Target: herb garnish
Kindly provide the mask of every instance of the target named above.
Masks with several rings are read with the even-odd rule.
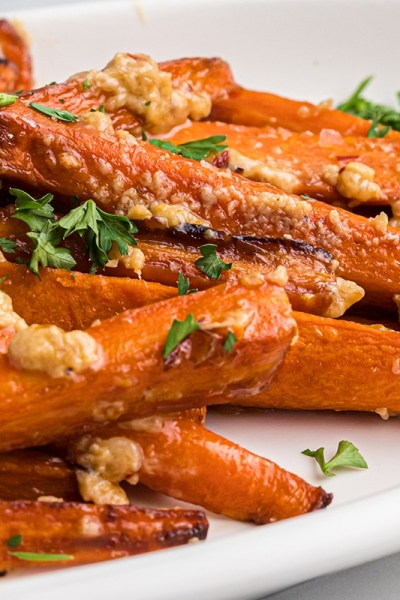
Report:
[[[14,253],[14,251],[17,246],[16,242],[13,241],[8,239],[9,238],[0,237],[0,248],[3,252],[8,253]]]
[[[318,448],[315,452],[308,449],[303,451],[302,454],[315,458],[320,467],[323,474],[330,477],[335,476],[335,474],[330,471],[333,468],[341,466],[344,467],[368,468],[368,465],[356,447],[349,441],[342,440],[339,443],[336,454],[327,462],[325,462],[324,453],[324,447]]]
[[[88,200],[80,206],[72,210],[55,224],[57,227],[65,230],[62,238],[65,238],[76,231],[81,237],[85,236],[85,252],[88,253],[93,265],[91,269],[92,273],[96,271],[98,267],[104,268],[108,258],[108,253],[112,247],[112,243],[116,242],[122,256],[128,254],[128,245],[138,245],[132,234],[137,232],[136,226],[124,216],[108,214],[97,207],[93,200]]]
[[[86,90],[91,88],[90,83],[88,79],[86,78],[83,82],[83,89]]]
[[[9,555],[14,556],[22,560],[29,561],[52,562],[62,561],[69,560],[73,560],[75,556],[71,555],[63,554],[41,553],[25,552],[19,551],[21,552],[8,552]]]
[[[18,95],[4,93],[0,93],[0,107],[3,107],[11,105],[15,103],[18,99]]]
[[[375,128],[379,124],[389,127],[400,132],[400,113],[391,107],[384,105],[375,103],[361,96],[363,92],[372,80],[372,76],[369,76],[361,82],[349,99],[337,106],[339,110],[358,116],[365,119],[375,121]],[[388,131],[382,133],[378,136],[373,134],[372,126],[368,133],[368,137],[384,137]],[[397,96],[398,101],[400,104],[400,94],[398,91]]]
[[[190,313],[183,322],[176,319],[174,319],[171,327],[168,333],[166,342],[163,351],[163,358],[166,359],[173,350],[192,333],[200,328],[200,324],[195,320],[193,314]]]
[[[231,353],[233,349],[234,344],[238,341],[235,335],[232,331],[229,331],[223,345],[224,348],[227,353]]]
[[[190,286],[190,282],[189,278],[185,278],[181,271],[178,275],[177,285],[178,289],[178,295],[180,296],[197,292],[199,290],[195,289],[190,290],[189,288]]]
[[[4,275],[1,279],[0,277],[0,285],[6,281],[8,279],[9,275],[9,273],[6,273],[5,276]],[[0,291],[2,291],[1,289]]]
[[[7,540],[7,546],[10,548],[14,548],[20,545],[22,541],[22,535],[20,534],[16,534]]]
[[[198,248],[203,256],[195,261],[196,266],[204,273],[213,279],[219,279],[223,270],[230,270],[232,266],[232,263],[226,263],[219,259],[216,252],[217,246],[213,244],[206,244]]]
[[[199,161],[204,159],[210,152],[219,152],[224,150],[229,146],[220,144],[226,140],[226,135],[216,135],[210,137],[185,143],[177,145],[172,144],[170,141],[165,141],[157,139],[152,139],[148,140],[151,145],[167,150],[175,154],[183,156],[183,157]],[[143,137],[143,131],[142,135],[142,139],[146,140],[148,136]]]
[[[73,114],[66,110],[61,109],[57,109],[49,107],[34,102],[30,102],[29,106],[37,111],[42,113],[57,120],[68,122],[75,122],[78,118],[78,116]]]
[[[90,272],[94,273],[99,267],[104,268],[113,242],[117,243],[121,255],[126,255],[128,251],[128,246],[137,244],[132,234],[137,231],[136,226],[124,216],[110,214],[99,209],[93,201],[89,200],[72,210],[58,221],[55,220],[54,209],[50,203],[53,198],[53,194],[47,194],[38,200],[21,190],[12,187],[9,192],[16,197],[16,209],[13,217],[22,220],[27,223],[31,230],[27,235],[33,240],[34,248],[31,258],[27,263],[32,272],[39,276],[38,270],[39,266],[47,266],[69,270],[77,264],[68,249],[57,247],[63,239],[75,232],[85,239],[85,251],[89,256],[93,264]]]

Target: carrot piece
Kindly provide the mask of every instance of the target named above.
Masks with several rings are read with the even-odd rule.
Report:
[[[84,428],[89,431],[101,423],[117,419],[128,419],[156,412],[221,403],[223,393],[226,402],[238,395],[255,393],[268,384],[293,337],[295,328],[286,294],[280,286],[249,276],[240,284],[226,284],[201,292],[168,300],[122,313],[86,331],[85,343],[88,369],[75,374],[65,362],[50,362],[57,370],[49,373],[11,366],[8,355],[0,355],[0,404],[2,415],[0,427],[0,450],[40,445],[76,434]],[[174,319],[184,321],[190,315],[201,324],[203,330],[197,331],[164,360],[163,350]],[[15,350],[12,354],[14,363],[30,365],[31,355],[19,354],[17,342],[26,331],[21,331],[12,340]],[[238,340],[230,354],[223,348],[228,331],[233,332]],[[48,360],[35,367],[49,370]],[[32,355],[36,356],[39,348],[35,345]],[[21,346],[27,348],[26,338]]]
[[[209,119],[215,121],[222,121],[230,123],[260,127],[266,126],[281,127],[297,132],[308,131],[318,133],[323,129],[333,129],[345,136],[365,136],[371,126],[371,121],[334,109],[323,103],[319,105],[314,105],[310,102],[293,100],[269,93],[250,90],[238,86],[228,90],[228,94],[214,99]],[[399,132],[391,131],[387,136],[391,138],[399,138]]]
[[[385,330],[345,320],[335,320],[294,312],[299,329],[299,338],[296,344],[292,346],[278,370],[270,388],[248,400],[244,398],[237,402],[241,405],[270,408],[313,410],[344,410],[376,412],[384,418],[400,412],[400,380],[398,379],[400,370],[400,331]]]
[[[62,458],[50,450],[40,449],[28,449],[26,450],[17,450],[0,454],[0,499],[9,501],[20,500],[36,500],[41,496],[51,496],[69,501],[81,500],[74,469]]]
[[[4,19],[0,19],[0,45],[5,59],[15,66],[15,70],[13,69],[15,76],[11,78],[7,77],[0,90],[4,92],[11,92],[15,90],[29,90],[32,86],[32,69],[30,53],[26,44],[22,38],[10,23]]]
[[[190,280],[190,289],[203,289],[228,281],[237,281],[242,275],[254,270],[266,275],[280,265],[287,269],[288,281],[285,288],[293,309],[333,317],[341,316],[348,307],[362,298],[363,292],[359,287],[334,276],[335,264],[332,254],[308,244],[289,239],[261,238],[246,236],[234,236],[193,225],[162,229],[143,226],[142,222],[138,222],[139,230],[135,237],[144,259],[140,274],[145,281],[158,283],[176,288],[153,287],[144,283],[136,286],[127,282],[118,284],[115,277],[103,278],[78,276],[71,284],[71,277],[61,270],[51,275],[49,270],[43,270],[42,285],[22,267],[8,269],[8,262],[0,266],[0,278],[8,273],[8,288],[5,283],[2,289],[12,297],[15,311],[30,323],[53,323],[67,329],[87,327],[95,318],[106,318],[116,312],[175,295],[179,273]],[[7,260],[14,261],[17,257],[29,259],[32,252],[31,241],[26,235],[27,228],[23,222],[11,217],[12,206],[0,210],[0,237],[10,238],[17,243],[16,254],[7,254]],[[217,246],[219,258],[232,266],[231,270],[223,271],[218,281],[209,277],[194,264],[201,256],[199,247],[211,242]],[[85,272],[89,271],[91,264],[84,252],[84,242],[77,234],[67,239],[65,243],[78,263],[75,268]],[[42,304],[37,302],[35,298],[46,294],[58,296],[63,293],[59,299],[62,306],[74,312],[75,324],[53,301],[47,309],[50,313],[43,315]],[[114,266],[105,268],[106,275],[121,277],[137,277],[137,272],[123,259]],[[89,295],[89,302],[80,297],[80,293]],[[26,292],[20,295],[21,285],[26,285]],[[103,285],[105,298],[98,295]],[[28,302],[27,293],[31,297],[31,292],[34,296]],[[95,294],[97,302],[90,300]],[[82,310],[75,307],[77,301]],[[17,272],[21,273],[17,283]],[[59,320],[65,317],[65,323]]]
[[[209,527],[203,511],[173,509],[167,510],[140,509],[133,506],[92,505],[75,503],[51,503],[28,501],[0,502],[0,569],[4,571],[24,567],[85,564],[129,556],[184,544],[195,538],[199,540],[205,539]],[[20,552],[47,554],[60,554],[69,557],[55,563],[49,558],[45,560],[26,560],[14,555]],[[16,535],[22,535],[22,542],[16,547],[8,547],[6,542]]]
[[[186,125],[162,137],[175,144],[179,144],[216,135],[225,135],[227,140],[223,143],[228,146],[226,166],[252,180],[270,183],[289,193],[304,194],[329,203],[335,200],[341,200],[353,206],[360,204],[384,205],[393,204],[400,199],[400,181],[397,167],[400,157],[400,145],[397,139],[354,137],[349,136],[343,137],[335,131],[325,129],[313,136],[310,132],[296,133],[270,127],[260,128],[226,124],[219,122],[191,122],[190,126]],[[351,163],[365,165],[374,171],[370,174],[373,181],[369,194],[353,185],[346,185],[345,173]]]
[[[0,265],[0,279],[6,277],[0,285],[0,289],[12,298],[14,311],[30,325],[35,323],[56,325],[66,330],[87,328],[97,319],[105,319],[127,310],[176,296],[178,290],[160,284],[126,278],[84,274],[77,272],[72,274],[63,269],[40,269],[40,280],[25,266],[2,261]]]
[[[107,211],[118,210],[135,219],[139,195],[149,214],[162,214],[186,221],[204,224],[236,234],[251,234],[280,237],[288,235],[328,250],[340,263],[337,274],[358,284],[365,289],[369,301],[385,307],[393,307],[392,296],[399,292],[400,266],[400,235],[397,229],[383,226],[377,222],[319,202],[311,202],[280,192],[269,184],[248,181],[241,177],[168,153],[145,142],[127,144],[112,135],[103,134],[78,123],[70,124],[55,122],[41,114],[32,115],[32,110],[20,102],[0,110],[0,175],[5,179],[14,179],[20,183],[66,195],[77,195],[83,200],[91,197]],[[71,170],[71,163],[63,159],[64,154],[72,151],[79,157],[79,168]],[[98,167],[102,160],[111,166],[108,174]],[[50,150],[56,158],[54,163],[46,158]],[[19,135],[22,130],[26,133],[23,138]]]
[[[146,421],[134,421],[120,427],[109,427],[94,435],[103,439],[122,435],[140,444],[144,454],[142,467],[139,472],[139,481],[154,490],[184,501],[197,504],[209,510],[238,520],[251,521],[261,524],[288,518],[325,507],[330,503],[332,496],[319,487],[314,487],[265,458],[258,456],[220,436],[198,425],[186,417],[158,418],[161,424],[158,430],[146,429]]]

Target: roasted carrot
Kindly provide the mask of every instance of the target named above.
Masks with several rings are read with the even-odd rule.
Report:
[[[322,102],[318,106],[306,101],[294,100],[266,92],[261,92],[250,90],[238,86],[229,90],[227,95],[215,98],[209,120],[221,121],[229,123],[259,127],[269,126],[285,128],[296,132],[309,131],[317,134],[324,129],[332,129],[346,136],[365,136],[371,126],[371,121],[340,111],[332,107],[330,102]],[[398,132],[392,131],[387,135],[391,138],[399,138]]]
[[[133,506],[98,506],[75,503],[40,502],[28,501],[0,502],[0,570],[5,571],[28,566],[74,565],[104,561],[180,545],[190,542],[195,537],[196,541],[205,539],[209,527],[203,511],[173,509],[167,510],[140,509]],[[21,542],[15,547],[10,547],[6,542],[15,536],[21,536]],[[49,554],[62,555],[55,563]],[[39,554],[43,557],[34,556]]]
[[[331,129],[322,129],[319,134],[289,132],[285,129],[268,127],[259,128],[235,125],[218,122],[193,122],[164,136],[175,144],[180,144],[216,135],[226,135],[227,152],[226,166],[252,180],[270,183],[289,193],[304,194],[329,203],[340,201],[351,207],[360,204],[386,205],[393,204],[400,199],[400,180],[398,170],[400,155],[400,139],[373,138],[343,136]],[[357,186],[349,176],[349,172],[357,173],[357,168],[362,169],[364,165],[370,169],[363,169],[371,177],[371,184],[368,189]]]
[[[141,253],[139,263],[129,253],[124,259],[117,251],[110,254],[116,257],[105,270],[106,275],[121,277],[136,277],[140,275],[145,281],[156,282],[176,288],[179,274],[189,278],[191,289],[204,289],[223,282],[237,280],[244,274],[252,270],[267,274],[279,266],[286,267],[288,279],[285,289],[294,309],[332,317],[341,316],[349,306],[363,297],[363,290],[356,285],[335,276],[335,262],[331,254],[308,244],[291,239],[259,238],[252,236],[233,236],[196,225],[184,225],[174,228],[164,228],[159,223],[145,227],[142,222],[138,222],[139,232],[134,236],[139,245],[132,251]],[[54,323],[66,329],[87,327],[96,318],[106,318],[115,312],[174,295],[174,290],[163,287],[157,288],[143,283],[135,286],[127,281],[118,285],[115,277],[104,278],[69,275],[61,271],[51,274],[49,270],[43,270],[42,285],[22,266],[7,268],[8,263],[0,264],[0,278],[8,273],[7,283],[2,289],[13,298],[15,311],[30,323]],[[29,260],[33,249],[32,241],[26,235],[28,228],[26,224],[12,217],[11,206],[0,210],[0,237],[9,238],[17,243],[16,253],[7,254],[7,259],[13,261],[19,258]],[[219,258],[232,266],[230,270],[223,271],[218,280],[208,277],[195,263],[201,256],[199,247],[211,242],[217,246]],[[77,261],[77,270],[89,272],[91,265],[88,255],[84,253],[84,241],[76,234],[64,241]],[[65,323],[59,321],[65,314],[54,300],[48,309],[48,315],[40,313],[42,304],[31,297],[31,293],[36,297],[55,294],[62,305],[76,316],[88,311],[84,321],[76,321],[72,326],[69,315]],[[27,284],[27,293],[21,294],[21,286]],[[81,294],[89,296],[89,303],[85,301]],[[27,316],[26,309],[36,311]],[[95,295],[97,300],[92,303],[91,297]],[[100,290],[104,290],[104,296],[99,295]]]
[[[104,210],[121,212],[131,218],[155,216],[187,222],[200,223],[235,234],[250,234],[280,237],[289,235],[328,250],[339,262],[337,274],[358,284],[365,289],[368,301],[392,308],[392,296],[399,292],[400,260],[400,235],[397,229],[388,227],[384,216],[371,220],[316,201],[312,202],[279,191],[269,184],[248,181],[238,175],[168,153],[145,142],[136,143],[131,136],[130,142],[80,124],[56,122],[41,114],[32,115],[32,109],[18,101],[0,111],[0,174],[4,179],[66,195],[77,195],[82,200],[93,198]],[[102,163],[107,164],[107,169],[99,168]],[[363,186],[365,180],[361,178],[358,182]]]
[[[122,277],[107,277],[103,275],[92,275],[76,272],[72,274],[63,269],[40,269],[40,279],[29,270],[26,266],[7,262],[0,262],[0,279],[5,278],[0,285],[0,289],[12,298],[14,310],[29,324],[53,324],[68,331],[75,329],[86,329],[97,319],[104,319],[127,310],[176,296],[178,290],[159,284]]]
[[[248,276],[239,284],[228,284],[125,312],[84,331],[68,334],[49,326],[29,328],[16,334],[9,347],[9,354],[0,356],[0,374],[2,382],[0,401],[2,416],[0,427],[0,450],[40,445],[93,428],[109,421],[122,418],[128,419],[156,412],[220,403],[222,393],[227,401],[238,395],[252,394],[268,384],[294,335],[295,327],[287,297],[282,287],[266,282],[259,276]],[[200,322],[202,330],[196,331],[182,344],[165,354],[165,344],[174,319],[190,322],[191,318]],[[230,353],[223,348],[229,330],[236,336],[237,341]]]
[[[344,410],[376,412],[386,419],[391,414],[400,414],[400,332],[386,329],[378,326],[370,326],[346,320],[334,320],[301,313],[294,313],[299,329],[299,338],[296,344],[291,347],[279,369],[269,389],[249,399],[242,398],[237,404],[257,407],[308,410]]]
[[[0,19],[0,44],[6,63],[3,62],[3,67],[0,71],[0,91],[5,92],[10,92],[18,90],[29,90],[32,86],[32,69],[30,53],[26,43],[12,25],[6,19]],[[7,75],[4,81],[2,79],[1,74]]]
[[[93,441],[121,435],[138,443],[143,451],[143,463],[138,473],[139,481],[154,490],[184,501],[197,504],[207,509],[239,520],[252,521],[261,524],[288,518],[325,507],[330,503],[332,496],[320,488],[313,487],[297,476],[286,471],[267,459],[256,455],[195,423],[184,416],[144,419],[107,428],[94,436]]]
[[[17,450],[0,454],[0,499],[9,501],[20,500],[36,500],[40,497],[53,497],[67,501],[74,501],[81,500],[74,469],[57,453],[48,449],[27,449],[25,450]]]

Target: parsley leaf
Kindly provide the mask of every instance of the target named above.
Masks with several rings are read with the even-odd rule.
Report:
[[[400,113],[391,107],[385,105],[377,104],[363,97],[362,94],[371,81],[373,76],[369,76],[362,81],[350,97],[344,102],[336,106],[340,110],[368,120],[372,120],[373,122],[367,136],[370,137],[383,137],[387,134],[389,130],[383,131],[378,129],[380,136],[376,135],[376,126],[379,124],[393,128],[395,130],[400,131]],[[398,103],[400,104],[399,92],[397,96]]]
[[[33,252],[28,266],[31,271],[40,278],[38,270],[39,266],[64,269],[68,271],[76,265],[76,262],[68,249],[55,247],[62,241],[62,232],[54,228],[53,224],[48,221],[40,232],[31,231],[26,235],[33,240],[35,248]]]
[[[88,79],[86,78],[83,82],[83,89],[86,90],[90,89],[90,83]]]
[[[8,539],[6,543],[9,548],[14,548],[20,545],[22,541],[22,536],[21,534],[17,534]]]
[[[17,557],[21,560],[30,561],[53,562],[69,560],[74,560],[74,555],[60,554],[51,553],[49,554],[43,553],[23,552],[8,552],[9,555]]]
[[[4,93],[0,93],[0,107],[3,107],[11,105],[15,103],[18,99],[18,95]]]
[[[35,199],[27,193],[22,190],[14,188],[10,188],[9,193],[16,197],[16,209],[13,217],[21,220],[27,223],[32,231],[40,232],[47,220],[54,220],[54,210],[50,203],[53,198],[53,194],[47,194],[39,199]]]
[[[9,273],[6,273],[5,276],[1,277],[0,280],[0,285],[5,282],[8,278],[9,277]]]
[[[327,462],[325,462],[324,455],[324,448],[322,447],[314,451],[307,449],[302,452],[304,455],[315,458],[320,467],[323,474],[330,477],[335,476],[335,474],[331,472],[331,469],[340,466],[345,467],[368,468],[368,465],[356,447],[349,441],[343,440],[339,442],[337,453]]]
[[[148,140],[151,145],[170,151],[175,154],[181,155],[184,157],[199,161],[205,158],[211,151],[218,152],[225,150],[228,146],[220,144],[227,139],[225,135],[216,135],[210,137],[185,143],[177,145],[172,144],[170,141],[165,141],[157,139],[152,139]]]
[[[14,253],[14,251],[17,246],[16,242],[13,241],[8,239],[9,238],[0,237],[0,248],[3,252],[8,253]]]
[[[200,324],[194,319],[193,314],[190,313],[183,322],[176,319],[174,319],[171,327],[168,333],[166,342],[163,351],[163,358],[166,359],[173,350],[192,333],[200,328]]]
[[[128,254],[128,245],[138,245],[132,234],[137,232],[136,226],[124,216],[118,215],[113,215],[105,212],[98,208],[92,200],[88,200],[80,206],[72,210],[57,222],[58,227],[65,230],[63,234],[64,239],[74,232],[78,233],[81,237],[85,236],[85,252],[87,252],[93,264],[91,272],[95,272],[99,267],[104,268],[108,260],[108,253],[110,250],[113,242],[117,243],[120,252],[122,256]]]
[[[227,353],[231,353],[233,349],[234,344],[238,341],[235,335],[232,331],[229,331],[223,345],[224,349]]]
[[[194,289],[190,290],[189,288],[190,286],[190,282],[189,278],[185,278],[181,271],[178,275],[177,288],[178,286],[178,295],[180,296],[197,292],[198,290],[199,289]]]
[[[383,138],[391,130],[391,126],[385,126],[381,127],[380,124],[383,114],[380,110],[376,110],[373,117],[371,126],[368,131],[366,137],[371,138]]]
[[[217,246],[213,244],[206,244],[199,247],[202,257],[195,261],[196,266],[204,273],[208,276],[213,279],[219,279],[223,270],[230,270],[232,266],[232,263],[226,263],[219,259],[216,252]]]
[[[78,118],[78,116],[73,114],[66,110],[61,109],[57,109],[49,107],[34,102],[30,102],[29,106],[37,111],[42,113],[48,116],[56,119],[61,121],[70,122],[75,122]]]

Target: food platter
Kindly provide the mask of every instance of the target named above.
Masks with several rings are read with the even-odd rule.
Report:
[[[61,600],[74,594],[101,599],[117,595],[121,598],[139,597],[144,599],[225,598],[230,600],[256,598],[313,577],[374,559],[400,550],[400,473],[397,462],[400,451],[399,422],[395,419],[385,421],[377,415],[253,411],[239,414],[218,412],[208,415],[208,426],[245,447],[274,461],[334,494],[334,502],[328,510],[263,527],[257,527],[210,515],[210,533],[207,542],[148,555],[98,565],[45,572],[24,572],[6,577],[0,584],[14,598],[53,598],[55,588]],[[100,68],[118,51],[144,52],[159,60],[194,55],[221,56],[230,62],[237,81],[246,86],[317,102],[332,97],[338,102],[348,95],[360,80],[372,73],[376,76],[369,93],[382,102],[393,103],[396,78],[397,24],[400,8],[393,2],[372,2],[328,0],[279,0],[213,1],[142,0],[114,2],[105,1],[62,5],[10,13],[4,16],[18,18],[30,36],[37,83],[43,84],[56,79],[61,81],[73,73],[93,67]],[[301,454],[303,449],[325,446],[327,455],[332,455],[341,439],[349,439],[361,450],[370,468],[366,471],[341,471],[331,480],[318,475],[314,462]],[[176,506],[178,502],[140,489],[132,493],[132,501],[149,506]],[[385,43],[378,47],[370,41],[384,29]],[[362,24],[358,19],[362,7]]]

